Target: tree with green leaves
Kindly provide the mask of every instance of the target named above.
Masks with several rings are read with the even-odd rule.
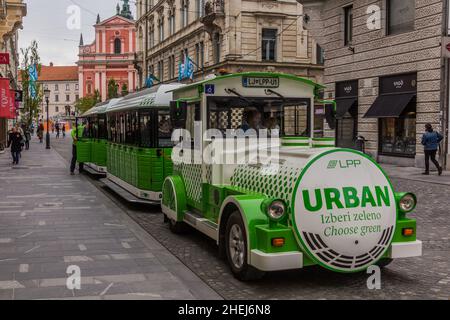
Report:
[[[84,96],[86,97],[81,98],[76,102],[75,107],[79,114],[83,114],[84,113],[93,107],[98,103],[101,102],[100,94],[98,90],[95,90],[95,93],[90,95]]]
[[[115,80],[114,79],[110,79],[108,83],[108,99],[111,99],[118,98],[118,86]]]
[[[128,95],[129,91],[128,90],[127,84],[124,83],[122,86],[121,91],[121,96],[123,96],[123,97],[127,95]]]
[[[36,68],[39,75],[41,69],[41,65],[37,42],[33,40],[29,47],[20,49],[22,57],[20,75],[23,93],[23,109],[21,109],[21,119],[29,126],[32,124],[33,120],[38,121],[40,108],[43,100],[43,88],[36,82],[31,81],[29,71],[30,67],[34,65]],[[31,92],[35,92],[34,98]]]

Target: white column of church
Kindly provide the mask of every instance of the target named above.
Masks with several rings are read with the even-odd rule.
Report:
[[[99,90],[100,92],[100,73],[97,71],[95,71],[95,89],[93,90]]]
[[[99,49],[100,45],[100,34],[98,30],[96,33],[96,51],[97,53],[100,52],[100,47]]]
[[[107,98],[107,86],[106,71],[103,71],[102,74],[102,101],[105,101]]]
[[[106,30],[103,30],[102,35],[102,53],[106,53],[107,49],[106,51]]]
[[[80,69],[79,76],[79,97],[82,98],[84,97],[84,82],[83,73]]]
[[[133,39],[133,32],[130,28],[129,33],[129,48],[130,48],[129,52],[132,53],[134,52]]]
[[[134,90],[134,86],[133,75],[133,71],[129,70],[128,73],[128,88],[129,92],[135,91]]]

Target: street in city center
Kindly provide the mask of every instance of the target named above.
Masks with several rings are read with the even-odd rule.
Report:
[[[419,300],[450,301],[450,0],[157,0],[0,0],[0,300],[145,300],[145,311],[182,319],[269,318],[308,309],[306,300],[382,301]],[[318,307],[334,313],[337,308]]]
[[[419,206],[414,216],[421,225],[417,232],[424,243],[424,257],[396,261],[381,272],[381,290],[368,290],[367,285],[368,274],[343,275],[316,268],[271,274],[254,283],[243,283],[234,278],[224,260],[218,257],[216,244],[192,229],[182,236],[172,234],[163,222],[162,214],[157,206],[145,206],[129,205],[87,175],[72,177],[68,175],[68,164],[71,157],[71,138],[52,140],[53,149],[49,151],[34,139],[30,152],[23,152],[23,165],[14,168],[9,165],[10,157],[8,153],[0,154],[1,172],[1,191],[4,195],[0,202],[0,254],[0,295],[2,299],[84,298],[107,299],[123,298],[146,299],[176,298],[181,299],[274,299],[372,299],[448,299],[450,295],[450,234],[446,215],[450,201],[446,195],[450,190],[450,175],[444,176],[439,184],[396,177],[392,179],[396,188],[410,190],[417,193]],[[72,265],[81,266],[82,290],[70,290],[66,288],[67,268]],[[390,172],[400,171],[400,168],[387,167]]]

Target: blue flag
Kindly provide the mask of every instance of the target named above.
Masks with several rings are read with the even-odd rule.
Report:
[[[30,65],[28,69],[29,75],[29,88],[30,96],[34,99],[35,99],[37,95],[36,88],[36,82],[38,79],[37,65]]]

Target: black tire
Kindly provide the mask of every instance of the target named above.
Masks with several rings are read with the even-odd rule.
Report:
[[[381,268],[382,268],[386,267],[391,264],[394,260],[390,258],[384,258],[382,259],[375,264],[380,267]]]
[[[183,222],[178,222],[169,218],[168,220],[169,226],[170,231],[175,234],[181,234],[185,233],[187,229],[187,225]]]
[[[242,281],[248,281],[261,279],[265,274],[265,272],[259,270],[249,265],[248,266],[247,250],[248,246],[245,228],[243,221],[239,212],[235,212],[228,218],[225,234],[225,249],[228,263],[233,274],[236,278]],[[232,248],[230,245],[232,235],[231,234],[232,232],[236,232],[236,229],[242,236],[238,244]],[[238,255],[238,262],[233,262],[233,256],[235,261]]]

